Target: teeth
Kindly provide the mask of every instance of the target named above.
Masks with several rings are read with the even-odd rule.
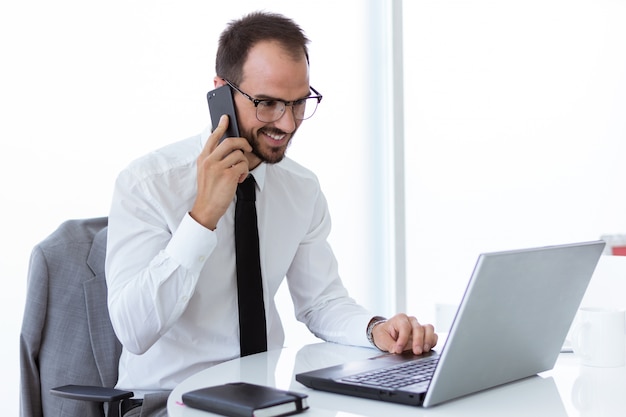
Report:
[[[263,131],[264,134],[268,136],[277,141],[278,141],[282,140],[285,136],[285,134],[276,134],[265,131]]]

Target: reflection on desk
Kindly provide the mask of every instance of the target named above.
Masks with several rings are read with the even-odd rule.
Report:
[[[626,374],[624,367],[610,368],[597,368],[581,366],[578,376],[574,382],[571,391],[571,401],[576,409],[580,411],[580,416],[588,417],[621,416],[626,415]]]
[[[212,414],[189,408],[181,404],[182,393],[195,389],[230,382],[243,381],[308,393],[310,410],[302,414],[310,417],[407,416],[527,416],[537,417],[582,416],[626,416],[626,368],[595,369],[580,366],[573,354],[562,354],[554,369],[536,376],[449,402],[432,408],[426,409],[311,390],[295,381],[295,373],[340,364],[352,360],[371,357],[380,353],[375,349],[346,346],[329,343],[317,343],[298,348],[275,350],[228,361],[198,373],[179,384],[169,397],[168,412],[171,417],[206,417]]]

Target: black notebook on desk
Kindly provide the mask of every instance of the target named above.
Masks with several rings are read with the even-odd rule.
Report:
[[[232,417],[271,417],[286,416],[302,412],[309,408],[306,401],[307,395],[295,392],[277,389],[272,387],[239,382],[203,388],[182,394],[183,403],[190,407]]]
[[[534,375],[553,368],[567,334],[605,245],[603,241],[590,242],[484,254],[480,255],[453,323],[447,340],[440,353],[417,356],[407,353],[400,355],[387,354],[364,360],[297,374],[296,380],[311,388],[342,394],[398,403],[427,407]]]

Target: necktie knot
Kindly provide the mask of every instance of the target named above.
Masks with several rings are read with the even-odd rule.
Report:
[[[242,183],[238,185],[236,195],[239,200],[251,201],[255,201],[255,181],[253,176],[249,175]]]

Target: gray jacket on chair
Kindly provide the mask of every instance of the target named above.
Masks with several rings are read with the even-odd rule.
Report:
[[[50,388],[68,384],[90,385],[112,387],[116,384],[121,346],[112,329],[107,308],[107,293],[104,272],[106,245],[107,218],[71,220],[64,223],[51,235],[33,249],[29,267],[27,295],[20,340],[21,381],[20,416],[25,417],[53,417],[62,416],[81,417],[102,416],[102,406],[88,402],[64,399],[50,395]]]

